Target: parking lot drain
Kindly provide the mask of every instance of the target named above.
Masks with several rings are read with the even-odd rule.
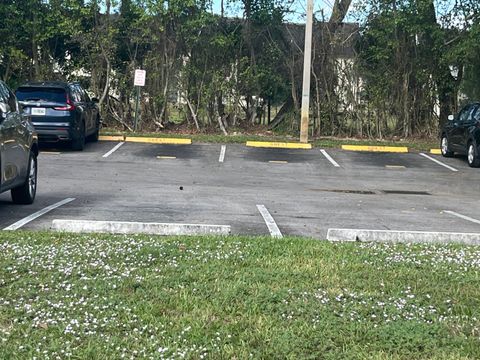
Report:
[[[331,192],[337,193],[354,194],[369,195],[373,195],[377,194],[376,192],[367,190],[358,190],[338,189],[309,189],[312,191]]]
[[[327,240],[332,241],[345,241],[376,242],[392,242],[415,243],[455,243],[471,245],[480,245],[480,233],[460,233],[438,232],[408,231],[377,230],[359,229],[341,229],[335,228],[333,229],[328,229],[327,236]]]
[[[186,224],[166,223],[121,222],[117,221],[101,221],[75,220],[55,219],[52,223],[52,227],[53,231],[80,233],[102,233],[125,234],[141,234],[168,235],[185,235],[189,236],[198,235],[227,235],[231,233],[231,227],[227,225]]]
[[[432,195],[432,194],[426,191],[418,191],[400,190],[382,190],[383,193],[388,194],[408,195]]]

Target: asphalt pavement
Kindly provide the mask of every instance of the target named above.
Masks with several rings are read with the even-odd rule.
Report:
[[[464,157],[446,158],[437,155],[414,153],[375,153],[313,148],[308,150],[253,148],[243,145],[217,144],[169,145],[106,141],[88,144],[83,152],[75,152],[63,147],[59,149],[44,147],[39,156],[38,192],[34,205],[22,206],[12,204],[8,193],[0,195],[0,227],[4,228],[17,224],[14,228],[36,230],[48,230],[54,219],[100,221],[143,222],[218,225],[229,225],[233,234],[273,235],[294,235],[325,239],[329,228],[425,231],[480,232],[480,169],[469,168]]]

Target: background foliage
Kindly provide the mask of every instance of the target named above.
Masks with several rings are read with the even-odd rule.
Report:
[[[126,129],[132,129],[134,113],[133,71],[137,68],[147,69],[147,85],[142,90],[141,129],[152,131],[180,125],[190,131],[221,131],[226,134],[233,130],[262,124],[293,135],[298,132],[303,56],[303,26],[286,22],[292,2],[273,0],[231,0],[221,4],[240,8],[243,18],[231,18],[211,13],[211,0],[90,0],[5,0],[0,3],[0,77],[14,88],[29,80],[80,80],[100,101],[103,117],[108,125]],[[462,103],[480,98],[480,3],[472,0],[453,3],[447,0],[359,0],[353,8],[350,0],[335,0],[329,19],[317,12],[315,17],[311,99],[311,132],[315,135],[386,137],[433,136],[450,113],[455,112]],[[357,19],[357,24],[344,24],[348,12],[348,19]]]

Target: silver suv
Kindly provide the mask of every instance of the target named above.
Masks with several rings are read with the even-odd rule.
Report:
[[[38,138],[34,128],[28,117],[21,114],[17,100],[13,93],[4,82],[0,81],[0,192],[10,190],[13,202],[19,204],[32,204],[35,198],[37,187],[37,167],[38,145]]]

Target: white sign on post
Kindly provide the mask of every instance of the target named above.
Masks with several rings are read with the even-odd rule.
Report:
[[[135,71],[134,82],[134,86],[139,86],[141,87],[145,86],[146,72],[145,70],[137,69]]]

